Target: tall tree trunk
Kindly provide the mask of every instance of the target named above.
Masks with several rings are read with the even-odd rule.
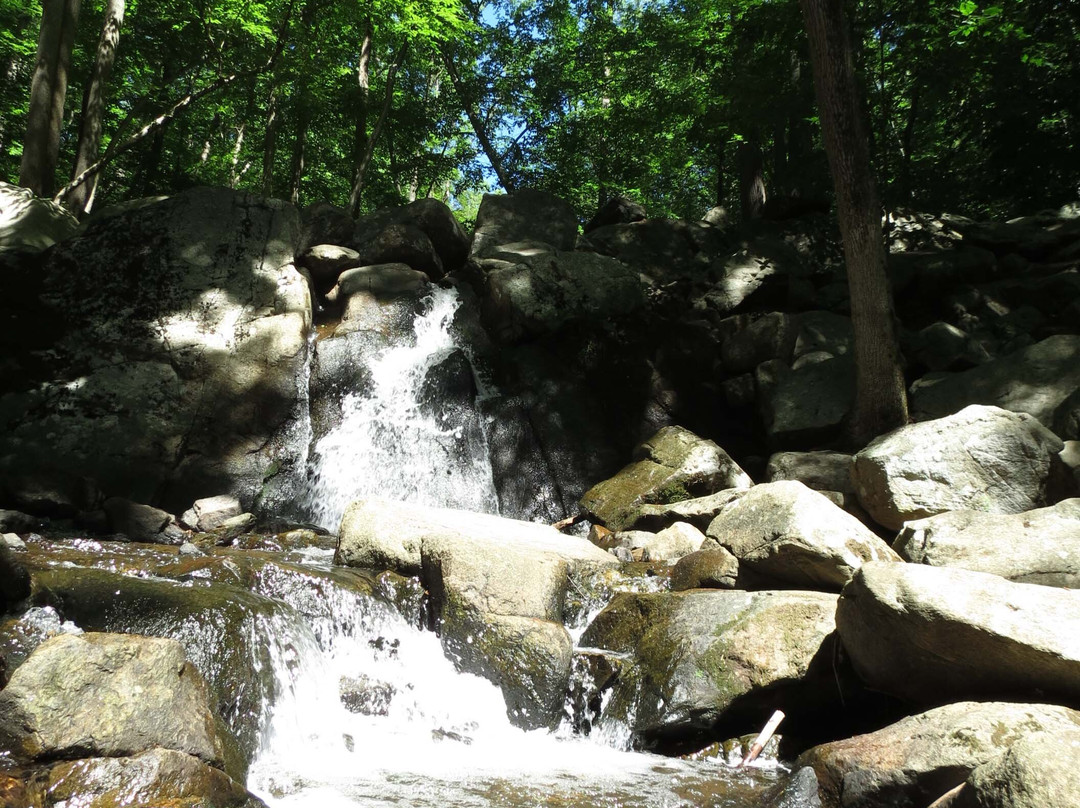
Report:
[[[511,193],[515,190],[514,185],[503,165],[502,160],[489,137],[483,122],[474,108],[465,87],[449,54],[444,54],[444,60],[450,77],[461,104],[472,126],[473,130],[501,185],[507,193]]]
[[[740,175],[740,206],[742,222],[747,222],[761,218],[766,198],[766,190],[763,171],[763,160],[760,148],[755,142],[742,141],[737,152]]]
[[[107,0],[102,29],[91,77],[84,94],[77,151],[72,177],[78,176],[98,159],[102,139],[105,104],[105,90],[115,61],[125,10],[125,0]],[[96,174],[75,188],[65,199],[66,204],[79,217],[91,211],[97,186]]]
[[[290,166],[290,199],[293,204],[298,204],[301,185],[305,168],[307,140],[313,109],[310,80],[313,70],[309,62],[311,55],[310,36],[299,46],[300,70],[295,98],[297,109],[296,114],[292,156]],[[301,30],[310,33],[316,19],[318,4],[315,0],[306,0],[301,18]]]
[[[716,163],[715,192],[715,198],[714,205],[718,207],[723,207],[726,202],[726,195],[727,193],[725,171],[726,141],[722,138],[718,137],[715,152]]]
[[[20,184],[30,189],[39,196],[50,196],[54,187],[71,52],[76,31],[81,0],[44,0],[35,71],[32,82],[26,134],[20,168]]]
[[[854,446],[861,446],[874,437],[907,423],[907,405],[881,229],[881,210],[871,169],[865,124],[862,118],[854,70],[853,55],[844,19],[842,0],[800,0],[806,25],[825,146],[836,193],[839,220],[847,268],[855,343],[856,397],[848,432]]]
[[[366,173],[373,155],[375,146],[384,127],[386,118],[392,103],[397,70],[404,60],[408,48],[406,44],[399,49],[387,72],[385,94],[384,101],[380,113],[368,142],[364,153],[357,167],[351,192],[348,209],[351,216],[356,217],[359,212],[362,193],[366,178]]]
[[[373,41],[373,27],[369,17],[365,20],[364,33],[357,70],[356,107],[354,130],[354,140],[351,164],[355,170],[360,164],[367,149],[368,139],[367,124],[368,118],[370,87],[370,71]]]

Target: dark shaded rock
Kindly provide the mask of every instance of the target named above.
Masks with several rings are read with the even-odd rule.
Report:
[[[626,224],[611,224],[593,229],[580,239],[578,248],[614,258],[647,276],[657,284],[683,277],[707,277],[715,261],[729,250],[728,242],[720,231],[702,222],[662,219],[649,219]]]
[[[176,544],[174,531],[167,532],[167,528],[174,523],[174,516],[157,508],[118,497],[106,499],[103,506],[108,517],[111,530],[126,535],[130,540],[140,542],[170,544]]]
[[[470,255],[481,258],[500,245],[524,241],[540,241],[557,250],[574,250],[578,229],[577,215],[570,205],[552,194],[536,190],[526,189],[507,195],[485,194],[477,213]]]
[[[445,273],[442,261],[426,233],[418,227],[404,223],[391,223],[382,228],[378,233],[368,240],[358,243],[359,259],[357,263],[361,266],[396,263],[404,264],[426,275],[433,280],[439,280]]]
[[[302,235],[299,243],[301,248],[305,250],[315,245],[325,244],[348,247],[352,245],[356,224],[351,216],[343,209],[324,201],[320,201],[307,206],[301,211]]]
[[[19,560],[11,549],[5,545],[0,547],[0,595],[0,614],[7,612],[30,596],[31,590],[31,577],[23,563]]]
[[[50,200],[37,197],[28,189],[0,181],[0,248],[13,248],[44,249],[73,235],[78,228],[78,220],[64,207]]]
[[[834,358],[822,357],[823,361],[791,368],[777,359],[760,365],[755,374],[758,404],[771,445],[792,447],[819,445],[837,436],[844,420],[854,403],[855,375],[854,361],[848,356]]]
[[[460,268],[468,256],[469,238],[449,208],[441,201],[431,198],[424,198],[402,207],[378,210],[359,219],[349,244],[364,253],[364,245],[376,240],[385,228],[393,226],[404,227],[422,232],[427,239],[443,271],[453,272]],[[417,270],[427,271],[416,265]]]
[[[597,212],[585,225],[582,232],[586,234],[600,227],[617,224],[627,224],[645,220],[647,216],[644,206],[625,197],[617,196],[609,199],[601,206]]]
[[[0,532],[28,533],[38,528],[41,520],[19,511],[0,509]]]
[[[766,795],[762,804],[762,808],[822,808],[822,804],[818,793],[819,789],[817,777],[812,766],[802,766],[793,773],[789,781]]]
[[[779,452],[770,456],[766,470],[765,481],[770,482],[785,480],[796,480],[816,491],[834,491],[844,493],[854,493],[854,488],[851,478],[852,455],[826,450],[806,452]]]
[[[332,285],[346,268],[359,266],[360,254],[355,250],[333,244],[324,244],[320,243],[307,248],[297,256],[297,262],[309,270],[314,281],[322,288]]]

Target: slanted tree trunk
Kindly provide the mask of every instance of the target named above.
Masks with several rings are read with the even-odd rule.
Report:
[[[356,105],[353,149],[351,165],[355,168],[359,166],[367,149],[368,139],[367,124],[368,118],[370,87],[370,71],[373,41],[373,28],[370,18],[366,18],[364,28],[364,35],[361,47],[357,70]]]
[[[348,209],[351,216],[356,217],[359,213],[362,192],[366,181],[366,173],[373,156],[374,150],[385,124],[386,119],[393,100],[394,89],[397,72],[405,58],[408,48],[407,43],[399,49],[387,72],[384,101],[380,113],[356,170],[350,196]]]
[[[763,170],[763,160],[760,148],[756,143],[742,141],[739,146],[737,157],[739,163],[740,181],[740,206],[742,221],[747,222],[761,218],[766,198],[766,189]]]
[[[465,87],[449,54],[444,54],[444,60],[447,70],[460,102],[472,126],[475,135],[485,155],[488,159],[501,185],[507,193],[511,193],[515,190],[514,185],[503,165],[501,157],[496,150],[487,132],[484,124],[474,107]]]
[[[32,81],[26,133],[20,170],[20,184],[30,189],[39,196],[50,196],[54,188],[71,52],[75,36],[81,0],[43,0],[43,12],[34,73]]]
[[[125,10],[125,0],[107,0],[100,39],[90,81],[87,85],[84,94],[77,151],[72,177],[78,176],[98,159],[102,139],[105,104],[105,91],[116,57]],[[78,217],[88,213],[92,208],[98,177],[94,175],[71,191],[64,201]]]
[[[277,133],[280,123],[280,117],[278,111],[278,89],[276,85],[272,85],[267,105],[268,109],[263,149],[262,178],[262,194],[266,197],[272,197],[273,193],[274,169],[274,164],[276,156],[276,143]]]
[[[856,397],[848,432],[854,446],[862,446],[874,437],[907,423],[907,405],[881,229],[881,210],[871,169],[867,137],[856,85],[853,56],[844,18],[842,0],[800,0],[808,33],[812,66],[826,151],[835,188],[839,220],[847,269],[855,343]]]

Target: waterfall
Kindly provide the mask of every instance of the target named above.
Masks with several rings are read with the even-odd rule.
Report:
[[[711,804],[745,808],[758,804],[763,785],[776,781],[776,772],[733,773],[713,761],[686,761],[630,751],[567,732],[525,731],[510,725],[500,690],[485,680],[455,671],[434,634],[416,628],[390,605],[321,580],[317,592],[295,573],[263,579],[257,589],[298,612],[285,652],[272,654],[277,696],[265,722],[260,749],[251,767],[247,787],[274,808],[335,808],[402,804],[417,808],[483,808],[544,805],[633,807]]]
[[[335,531],[348,504],[359,497],[372,496],[496,514],[498,503],[481,417],[470,400],[444,395],[440,386],[456,382],[446,375],[467,371],[474,392],[476,384],[471,365],[465,367],[467,351],[452,325],[461,302],[456,289],[436,287],[422,302],[422,311],[413,324],[413,333],[380,352],[369,365],[370,381],[363,390],[347,392],[341,401],[341,422],[316,442],[309,462],[308,481],[304,495],[306,509],[315,522]]]

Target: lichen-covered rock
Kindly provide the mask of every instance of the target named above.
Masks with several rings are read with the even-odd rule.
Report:
[[[975,510],[993,513],[1017,513],[1045,506],[1047,484],[1054,455],[1061,451],[1064,443],[1029,414],[1009,412],[997,407],[972,405],[950,416],[926,422],[905,426],[878,438],[855,455],[852,476],[860,503],[877,523],[898,531],[904,522],[951,510]]]
[[[597,484],[586,493],[580,503],[583,510],[593,519],[616,531],[624,529],[637,520],[638,510],[642,505],[698,497],[726,489],[751,487],[752,482],[747,474],[714,442],[700,438],[684,428],[672,426],[663,428],[635,450],[636,461],[625,467],[614,477]]]
[[[615,714],[629,722],[632,731],[646,740],[657,741],[704,736],[721,728],[733,733],[756,731],[775,708],[786,710],[793,726],[808,715],[835,705],[835,687],[827,684],[832,673],[822,648],[833,630],[836,596],[812,592],[756,592],[694,590],[654,594],[619,593],[588,627],[580,644],[630,655],[630,663],[615,684],[610,703]]]
[[[46,760],[77,755],[119,756],[136,754],[157,747],[185,752],[220,768],[223,763],[223,747],[210,712],[206,685],[178,642],[165,639],[109,634],[62,634],[43,643],[15,672],[0,696],[0,743],[22,761]]]
[[[62,471],[91,478],[107,493],[180,511],[201,495],[227,491],[249,504],[261,491],[271,468],[290,469],[300,461],[300,447],[286,439],[306,396],[298,386],[307,357],[307,330],[312,319],[308,283],[291,263],[300,239],[299,215],[289,204],[227,189],[196,188],[170,197],[101,213],[80,232],[49,251],[37,300],[56,327],[47,348],[31,356],[34,374],[0,397],[0,456],[14,456],[23,466],[52,464]],[[280,474],[269,486],[284,483],[289,474]]]
[[[955,567],[994,574],[1013,581],[1080,589],[1080,499],[1069,499],[1049,507],[1017,514],[991,514],[974,511],[951,511],[923,519],[906,522],[892,546],[906,561],[938,567]]]
[[[156,748],[131,757],[89,758],[57,763],[50,767],[47,774],[32,781],[26,795],[25,808],[59,808],[75,804],[82,808],[112,808],[123,805],[172,806],[179,808],[210,806],[217,808],[265,808],[265,804],[225,773],[188,754],[168,749]]]
[[[996,575],[913,564],[872,563],[864,565],[844,589],[837,607],[836,625],[855,670],[869,686],[916,704],[931,705],[953,700],[1010,696],[1024,699],[1037,692],[1044,698],[1074,703],[1080,698],[1080,592],[1036,585],[1009,582]]]
[[[993,760],[1027,736],[1038,732],[1073,733],[1080,725],[1080,713],[1064,707],[1041,704],[981,703],[959,702],[910,717],[875,732],[814,747],[800,756],[796,765],[814,767],[824,808],[921,808],[963,782],[975,768]]]
[[[681,591],[698,588],[735,589],[737,585],[739,574],[739,560],[723,547],[711,547],[690,553],[679,559],[672,569],[670,583],[672,591]]]
[[[900,561],[895,552],[860,522],[821,494],[796,481],[778,481],[754,486],[743,496],[729,504],[712,522],[706,532],[711,542],[728,549],[739,561],[741,567],[763,578],[806,588],[838,591],[863,564],[873,561]]]

